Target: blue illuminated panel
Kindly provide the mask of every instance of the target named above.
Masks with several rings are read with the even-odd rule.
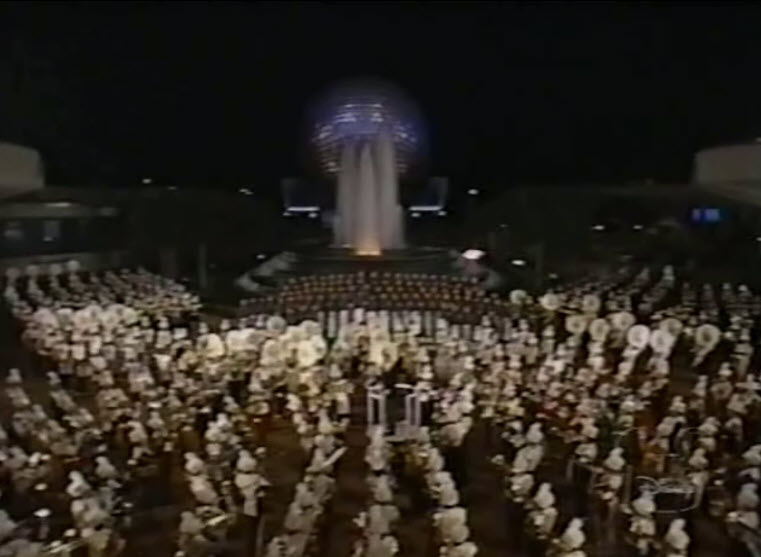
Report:
[[[710,224],[722,222],[723,218],[721,209],[717,208],[692,208],[690,215],[690,219],[693,223],[700,224]]]

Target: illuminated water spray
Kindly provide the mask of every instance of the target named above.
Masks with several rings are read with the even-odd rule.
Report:
[[[365,80],[348,82],[338,86],[325,96],[317,106],[311,138],[324,172],[336,178],[336,215],[334,225],[334,245],[351,248],[360,255],[379,255],[383,250],[404,248],[403,211],[399,203],[399,176],[407,172],[420,150],[420,120],[414,107],[399,90],[390,85],[374,81]]]

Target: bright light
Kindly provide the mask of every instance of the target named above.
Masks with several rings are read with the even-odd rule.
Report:
[[[414,212],[437,212],[442,210],[442,205],[413,205],[408,208],[409,211]]]
[[[475,188],[472,188],[467,191],[468,195],[475,196],[479,195],[479,190]]]
[[[283,216],[288,217],[292,216],[290,215],[292,214],[288,211],[284,211],[283,214]]]
[[[485,255],[484,251],[476,249],[469,249],[462,252],[462,257],[467,260],[476,261],[480,259]]]
[[[441,210],[436,214],[441,217],[448,215],[447,214],[447,212],[445,210]]]
[[[605,230],[605,226],[601,224],[597,224],[592,227],[592,230],[597,231],[603,231]]]
[[[633,226],[633,230],[639,231],[643,229],[643,226],[640,224],[636,224]]]
[[[142,181],[143,184],[147,185],[152,184],[153,181],[152,178],[143,178]]]
[[[526,266],[526,261],[522,259],[514,259],[511,261],[512,265],[521,267]]]
[[[239,193],[246,195],[251,195],[254,193],[249,189],[244,187],[239,189]]]
[[[558,275],[555,273],[550,273],[548,276],[549,279],[554,280],[558,279]]]
[[[73,204],[69,202],[50,202],[45,204],[49,207],[58,208],[64,208],[71,207]]]
[[[294,213],[305,213],[318,212],[320,208],[317,206],[288,206],[287,211]]]
[[[313,212],[309,213],[309,219],[313,219],[317,218],[318,214],[319,213]]]
[[[259,260],[263,260],[266,259],[266,254],[262,253],[261,253],[257,255],[257,259]]]
[[[412,212],[411,214],[412,218],[419,218],[421,216],[419,212]]]
[[[761,236],[757,237],[756,236],[756,241],[761,243]]]

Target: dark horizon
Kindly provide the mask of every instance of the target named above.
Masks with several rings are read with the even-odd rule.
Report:
[[[489,191],[519,183],[625,182],[646,179],[679,182],[688,181],[694,152],[704,147],[747,141],[761,134],[760,80],[761,45],[754,22],[761,9],[738,4],[726,7],[637,4],[421,4],[379,3],[151,4],[38,3],[0,6],[0,25],[10,39],[11,51],[0,71],[0,139],[40,149],[46,164],[48,182],[55,185],[129,185],[147,176],[160,183],[228,188],[251,187],[264,195],[277,195],[280,178],[307,173],[305,134],[307,109],[320,93],[341,80],[369,74],[398,85],[421,109],[427,130],[430,174],[449,176],[456,190],[476,186]]]

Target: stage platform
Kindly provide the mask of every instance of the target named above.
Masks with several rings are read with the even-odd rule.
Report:
[[[282,252],[243,274],[234,281],[234,293],[223,300],[227,304],[234,300],[236,305],[240,300],[258,296],[265,296],[275,291],[290,279],[299,277],[358,273],[391,273],[443,275],[474,278],[489,290],[494,290],[488,284],[499,284],[501,277],[486,267],[477,267],[466,272],[460,253],[453,249],[426,247],[413,247],[402,250],[387,251],[378,256],[357,255],[352,250],[326,247],[311,247],[295,251]]]
[[[444,274],[454,274],[458,272],[454,264],[458,255],[456,251],[439,248],[416,247],[402,250],[387,251],[378,256],[357,255],[352,250],[337,248],[321,248],[295,253],[296,257],[292,268],[285,274],[289,275],[350,273],[362,271],[369,272],[394,272]]]

